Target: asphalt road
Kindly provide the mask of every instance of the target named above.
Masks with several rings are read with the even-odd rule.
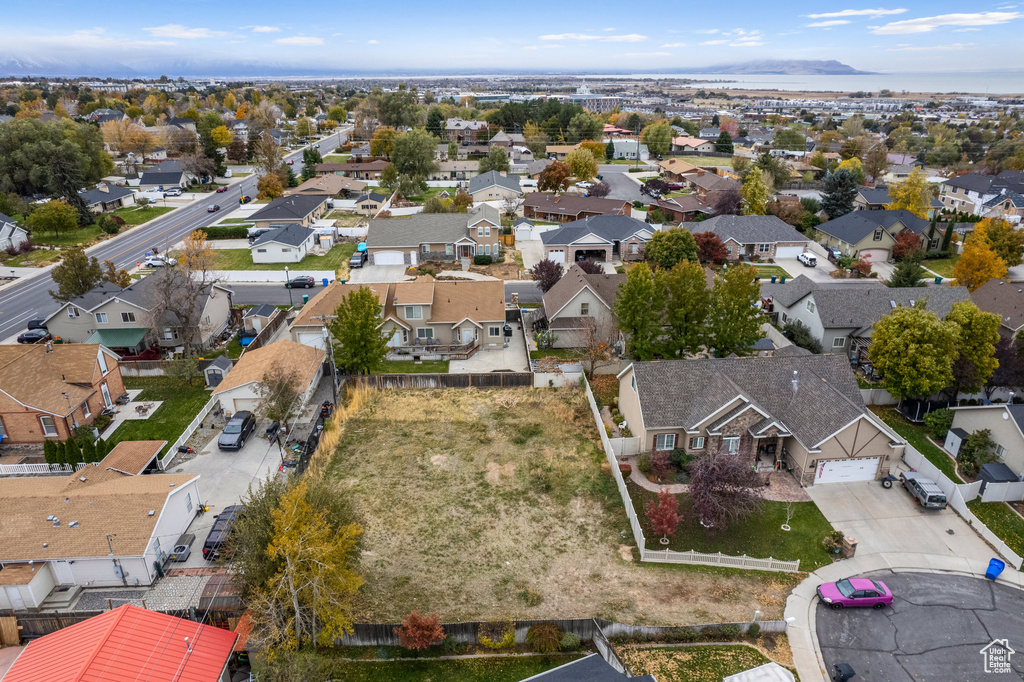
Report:
[[[983,648],[995,639],[1008,639],[1009,647],[1018,652],[1024,652],[1024,592],[1002,584],[972,577],[944,574],[892,573],[885,571],[867,576],[886,583],[894,593],[894,606],[877,611],[870,609],[851,609],[833,610],[819,602],[815,615],[815,628],[827,671],[832,672],[834,663],[848,663],[856,674],[854,682],[930,682],[934,681],[995,682],[1002,680],[1020,680],[1024,675],[1024,653],[1009,657],[1013,673],[985,673]]]
[[[251,176],[232,186],[224,193],[203,195],[192,203],[86,250],[88,255],[101,261],[112,260],[117,267],[131,268],[155,247],[162,253],[193,230],[207,226],[238,208],[239,197],[243,192],[251,196],[256,194],[256,176]],[[48,272],[32,278],[27,278],[0,291],[0,340],[25,330],[27,320],[52,314],[60,307],[48,292],[57,288]],[[327,137],[316,143],[322,154],[334,151],[345,139],[347,135],[347,129]],[[285,160],[293,160],[292,168],[298,175],[302,169],[302,150],[285,155]],[[207,207],[218,203],[222,209],[215,213],[207,213]]]

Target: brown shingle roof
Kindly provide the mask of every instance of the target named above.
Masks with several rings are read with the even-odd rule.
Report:
[[[354,291],[364,286],[374,291],[379,301],[383,303],[387,300],[389,284],[385,283],[351,284],[334,281],[312,298],[301,310],[292,323],[292,327],[299,326],[321,326],[321,319],[313,319],[326,315],[329,319],[333,317],[336,310],[344,298]]]
[[[1000,315],[1000,324],[1009,330],[1015,332],[1024,326],[1024,284],[1011,282],[998,279],[993,279],[969,295],[971,299],[979,309],[985,312],[994,313]]]
[[[607,274],[589,275],[574,263],[557,283],[543,296],[544,307],[550,320],[585,287],[589,287],[609,308],[614,304],[618,288],[628,277],[624,274]]]
[[[426,275],[422,275],[410,282],[399,282],[394,284],[391,291],[392,303],[396,305],[431,305],[433,301],[435,282],[434,278]]]
[[[498,279],[491,281],[437,281],[433,289],[433,302],[430,322],[449,322],[454,324],[468,318],[478,323],[486,322],[505,321],[504,283]]]
[[[102,469],[109,469],[132,476],[141,474],[149,463],[154,459],[167,442],[159,440],[149,440],[145,441],[121,441],[109,452],[99,464]]]
[[[304,390],[312,381],[320,369],[326,355],[324,350],[315,348],[286,339],[282,339],[261,348],[244,352],[235,365],[213,392],[214,396],[247,383],[260,381],[273,368],[279,366],[293,369],[297,374],[300,390]]]
[[[22,404],[56,415],[65,416],[85,402],[95,391],[91,385],[100,375],[97,359],[100,344],[60,344],[52,346],[52,350],[48,353],[45,345],[0,345],[0,389]],[[116,360],[107,355],[108,370],[116,364]]]
[[[88,466],[67,477],[12,478],[0,479],[0,505],[5,511],[4,521],[0,526],[0,560],[5,562],[103,556],[109,554],[106,534],[116,534],[113,547],[116,555],[143,555],[169,493],[198,477],[190,474],[176,475],[127,476],[98,467]],[[55,528],[47,516],[59,517],[60,526]],[[77,527],[68,527],[72,521],[78,521]]]
[[[292,189],[286,190],[285,195],[308,193],[337,195],[345,190],[361,191],[367,187],[366,182],[333,174],[327,174],[313,177]]]
[[[31,566],[26,563],[24,564],[13,564],[5,566],[0,572],[0,586],[28,585],[38,573],[38,569],[43,568],[42,564],[35,566]]]
[[[535,192],[526,195],[524,207],[532,208],[536,211],[570,216],[578,216],[582,213],[610,215],[625,215],[624,207],[628,202],[621,200],[591,197],[575,194],[558,194]]]

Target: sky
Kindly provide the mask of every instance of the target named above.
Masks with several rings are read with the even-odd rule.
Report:
[[[1007,2],[870,2],[863,4],[808,2],[765,3],[746,0],[718,4],[660,3],[596,0],[576,4],[525,0],[515,3],[466,2],[428,3],[417,0],[393,0],[387,3],[290,2],[251,0],[245,3],[188,0],[119,10],[107,0],[17,2],[7,1],[0,31],[0,63],[10,58],[92,65],[122,64],[154,74],[185,65],[244,63],[294,67],[298,71],[419,71],[435,69],[468,74],[520,70],[657,73],[660,67],[675,69],[767,59],[834,59],[861,70],[891,72],[957,71],[1024,68],[1024,42],[1016,38],[1024,28],[1024,5]]]

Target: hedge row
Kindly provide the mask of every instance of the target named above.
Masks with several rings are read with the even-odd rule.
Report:
[[[248,237],[248,226],[244,225],[214,225],[202,229],[206,232],[208,239],[244,239]]]

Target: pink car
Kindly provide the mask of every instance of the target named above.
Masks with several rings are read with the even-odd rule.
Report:
[[[818,586],[817,593],[820,599],[834,609],[841,609],[845,607],[870,607],[878,609],[891,605],[893,600],[892,592],[884,583],[864,578],[847,578],[831,583],[824,583]]]

